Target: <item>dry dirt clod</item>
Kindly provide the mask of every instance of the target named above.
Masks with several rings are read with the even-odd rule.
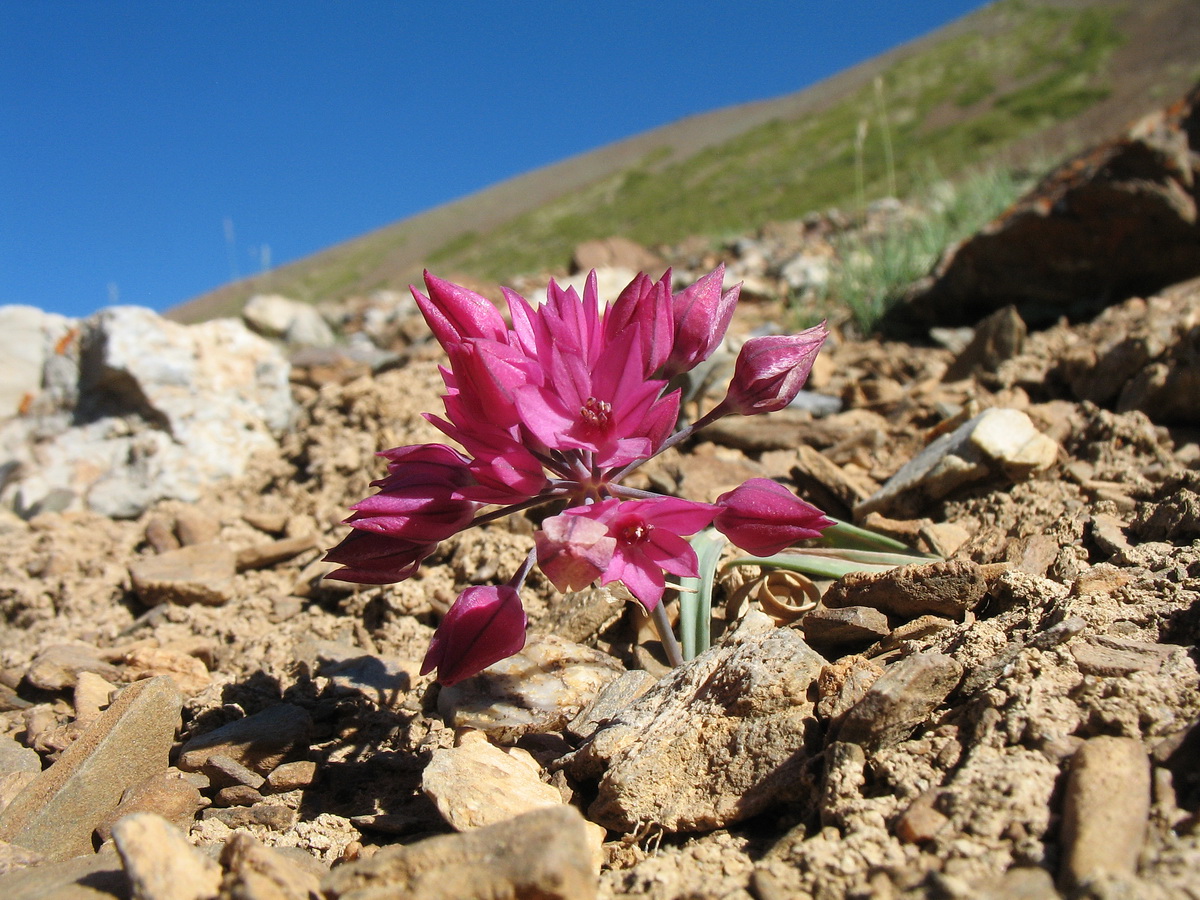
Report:
[[[830,586],[822,601],[828,607],[868,606],[905,619],[914,619],[925,614],[958,617],[975,608],[986,592],[988,584],[981,567],[970,560],[951,560],[902,566],[885,572],[858,572],[847,574]]]

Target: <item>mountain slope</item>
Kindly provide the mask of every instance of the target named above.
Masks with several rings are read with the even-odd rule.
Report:
[[[1004,0],[795,94],[698,115],[520,176],[258,276],[227,285],[172,310],[172,317],[189,322],[235,312],[254,293],[278,292],[309,301],[338,298],[386,287],[403,288],[429,263],[445,274],[489,280],[507,279],[521,272],[564,267],[579,240],[622,233],[648,244],[675,241],[692,234],[718,236],[835,205],[849,207],[885,193],[905,193],[934,173],[946,177],[984,161],[1053,158],[1113,133],[1130,119],[1181,94],[1200,74],[1193,47],[1200,46],[1200,5],[1191,0],[1142,0],[1134,5],[1108,0]]]

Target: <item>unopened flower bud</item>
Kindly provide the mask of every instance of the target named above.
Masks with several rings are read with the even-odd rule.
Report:
[[[785,407],[794,400],[810,374],[814,361],[828,333],[824,323],[793,335],[770,335],[751,338],[742,347],[735,364],[735,371],[726,396],[721,405],[723,411],[751,415],[776,411]]]
[[[816,507],[800,499],[784,486],[770,479],[754,478],[718,498],[717,505],[723,507],[714,520],[714,526],[738,547],[757,556],[770,556],[801,540],[819,537],[822,530],[834,524]]]

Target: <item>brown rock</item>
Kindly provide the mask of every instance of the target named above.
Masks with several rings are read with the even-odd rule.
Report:
[[[0,844],[0,871],[6,871],[0,877],[0,897],[10,900],[127,900],[130,896],[130,882],[122,868],[120,859],[114,848],[107,848],[96,854],[89,854],[55,862],[42,862],[29,867],[6,870],[4,860],[14,858],[10,850],[21,851],[17,846]]]
[[[277,704],[254,714],[227,724],[213,731],[188,740],[181,749],[178,766],[186,771],[208,770],[209,757],[222,754],[240,765],[265,776],[296,748],[307,745],[312,722],[308,713],[301,707],[290,704]]]
[[[819,606],[804,616],[799,623],[807,642],[818,648],[841,648],[868,645],[888,635],[890,631],[886,615],[876,609],[864,606],[851,606],[834,609]]]
[[[587,272],[592,269],[609,268],[622,268],[637,272],[663,269],[664,263],[658,256],[630,239],[620,236],[614,236],[609,238],[584,241],[575,248],[572,260],[573,272]]]
[[[311,866],[295,855],[287,855],[267,847],[245,832],[236,832],[226,843],[221,855],[221,864],[227,871],[223,887],[224,893],[239,900],[309,900],[320,895],[320,877],[324,872],[324,867],[310,856]]]
[[[1150,806],[1150,762],[1140,741],[1127,738],[1101,736],[1088,739],[1072,758],[1065,792],[1062,829],[1063,857],[1059,880],[1064,888],[1073,889],[1106,875],[1132,875],[1136,873],[1138,860],[1147,830]]]
[[[826,665],[822,668],[818,681],[818,699],[815,711],[818,717],[828,722],[832,731],[840,722],[845,713],[861,700],[874,682],[885,671],[880,665],[862,656],[851,655]]]
[[[26,670],[25,679],[34,687],[45,690],[57,691],[74,688],[81,671],[96,674],[110,682],[120,680],[120,670],[102,658],[99,650],[91,645],[76,642],[68,644],[58,644],[48,647],[37,655]]]
[[[193,507],[188,506],[180,509],[176,514],[175,531],[180,543],[185,546],[199,545],[216,541],[220,530],[220,522],[212,516]]]
[[[944,376],[947,382],[967,378],[977,373],[995,372],[1000,363],[1013,358],[1021,353],[1027,332],[1025,324],[1015,306],[1009,305],[988,316],[977,324],[973,338],[955,359]]]
[[[176,770],[153,775],[129,787],[123,794],[117,807],[96,829],[102,840],[108,840],[112,835],[112,826],[124,816],[141,812],[152,812],[161,816],[177,828],[186,831],[199,810],[209,803],[196,787],[183,778],[181,773]]]
[[[322,881],[322,889],[328,900],[364,900],[368,898],[405,897],[414,900],[492,900],[496,898],[537,898],[541,900],[589,900],[597,894],[597,878],[590,865],[589,838],[585,820],[575,808],[563,805],[530,812],[518,818],[467,833],[434,837],[408,846],[387,846],[369,858],[337,867]]]
[[[830,586],[822,601],[828,607],[868,606],[889,614],[913,619],[925,614],[959,617],[976,606],[987,591],[987,583],[978,565],[968,560],[946,561],[904,566],[884,572],[856,572],[846,575]]]
[[[216,819],[231,828],[243,828],[249,825],[260,825],[275,831],[285,831],[294,826],[298,819],[298,812],[275,802],[261,802],[248,807],[240,806],[229,808],[210,807],[201,813],[201,820]]]
[[[126,816],[113,825],[113,838],[131,886],[131,900],[208,900],[217,896],[221,883],[222,873],[218,863],[192,846],[182,832],[154,813],[141,812]]]
[[[857,743],[871,749],[893,746],[907,739],[917,727],[931,715],[961,680],[963,669],[957,661],[944,654],[929,652],[905,657],[892,664],[872,685],[860,701],[848,711],[837,734],[837,741]]]
[[[212,679],[203,661],[190,654],[167,648],[141,646],[130,650],[121,660],[126,666],[126,680],[136,680],[163,675],[171,678],[182,694],[191,698],[208,687]]]
[[[203,543],[186,546],[154,556],[141,558],[130,564],[129,569],[134,589],[140,601],[148,607],[170,602],[181,605],[198,604],[213,606],[225,605],[231,598],[232,580],[236,572],[236,559],[234,553],[222,544]]]
[[[236,567],[238,572],[254,569],[268,568],[277,564],[293,558],[306,551],[316,547],[317,539],[315,533],[293,537],[285,537],[275,541],[246,548],[238,552],[236,558]]]
[[[280,765],[274,769],[267,778],[267,782],[273,792],[280,793],[310,786],[315,782],[317,775],[317,765],[314,761],[300,760]]]
[[[128,686],[99,718],[0,814],[0,838],[42,852],[48,859],[61,859],[92,851],[91,835],[118,804],[125,790],[153,773],[167,769],[169,753],[180,718],[182,701],[170,678],[155,678]]]

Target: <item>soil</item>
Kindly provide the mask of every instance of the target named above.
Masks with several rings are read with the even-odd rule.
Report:
[[[800,440],[868,489],[883,483],[949,423],[990,405],[1021,409],[1062,447],[1056,465],[1018,484],[994,478],[927,505],[916,520],[872,522],[931,550],[926,534],[957,535],[945,555],[994,568],[987,597],[975,610],[919,628],[894,620],[891,644],[863,651],[881,667],[904,655],[931,651],[952,656],[964,669],[961,684],[905,739],[874,750],[827,740],[809,763],[816,799],[779,805],[751,819],[705,833],[608,833],[599,896],[774,898],[1054,896],[1016,892],[1031,868],[1059,880],[1064,869],[1063,809],[1072,756],[1091,738],[1120,735],[1140,742],[1153,764],[1153,797],[1136,873],[1101,878],[1088,889],[1092,896],[1200,897],[1200,754],[1187,737],[1200,719],[1200,449],[1196,430],[1157,425],[1144,413],[1077,399],[1065,375],[1080,346],[1113,346],[1138,326],[1138,300],[1096,322],[1031,334],[1020,357],[964,381],[941,381],[954,355],[947,349],[837,338],[825,349],[811,387],[844,403],[842,412],[820,418],[794,410],[716,430],[647,470],[644,476],[698,498],[760,474],[796,487]],[[447,540],[416,577],[395,586],[360,587],[322,580],[321,551],[340,540],[348,505],[367,494],[384,469],[376,451],[441,437],[421,413],[440,409],[437,346],[420,339],[404,348],[404,365],[370,374],[350,368],[295,369],[296,426],[243,480],[214,487],[199,503],[162,502],[137,520],[118,521],[83,512],[0,520],[6,551],[0,582],[0,680],[5,686],[0,732],[54,760],[74,715],[70,689],[36,689],[27,678],[31,663],[50,646],[76,643],[99,652],[120,682],[167,670],[188,671],[180,742],[285,700],[309,711],[312,740],[297,756],[317,763],[315,783],[273,798],[297,811],[294,825],[238,825],[272,847],[301,847],[328,865],[451,830],[419,786],[432,750],[455,742],[436,705],[440,688],[416,672],[439,617],[463,586],[506,579],[529,548],[534,521],[522,515]],[[141,605],[128,566],[200,522],[232,551],[251,550],[281,537],[316,534],[315,547],[289,559],[239,571],[222,606]],[[323,667],[330,643],[395,662],[408,676],[387,696],[349,687]],[[659,665],[630,607],[584,640],[632,668]],[[536,572],[524,593],[533,631],[543,628],[564,601]],[[528,738],[546,772],[584,811],[593,785],[567,782],[544,738]],[[196,815],[190,838],[197,844],[223,843],[233,830],[218,818]],[[783,314],[763,303],[738,315],[734,332]],[[148,668],[133,664],[149,649],[163,651]],[[1175,298],[1184,308],[1200,301],[1195,288]],[[579,742],[562,731],[560,756]]]

